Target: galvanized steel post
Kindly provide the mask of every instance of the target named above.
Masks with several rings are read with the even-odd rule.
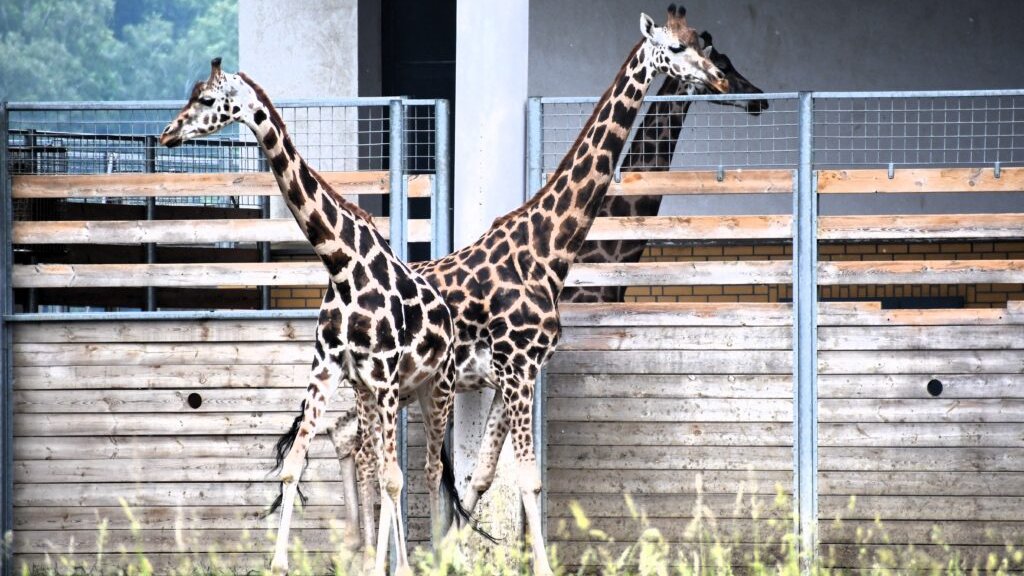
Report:
[[[793,285],[794,397],[794,505],[798,549],[801,555],[803,571],[808,572],[816,556],[817,536],[818,497],[817,474],[817,371],[816,356],[817,334],[817,197],[812,170],[813,106],[813,94],[805,92],[799,94],[799,161],[793,199]]]
[[[403,261],[407,261],[407,202],[405,186],[405,144],[404,140],[405,122],[405,103],[398,99],[389,101],[389,204],[390,232],[389,243],[394,254]],[[407,498],[408,486],[407,416],[407,412],[403,407],[399,412],[397,427],[397,438],[398,462],[406,481],[400,497],[399,510],[404,526],[408,526],[408,502]],[[390,547],[392,572],[397,565],[397,542]]]
[[[450,215],[450,160],[449,133],[450,117],[448,100],[436,100],[434,115],[435,167],[431,214],[432,219],[431,258],[435,259],[443,257],[451,251]]]
[[[12,334],[6,318],[13,313],[13,289],[11,281],[13,250],[11,239],[11,230],[13,217],[8,158],[8,108],[6,102],[0,102],[0,200],[0,287],[0,537],[4,543],[0,550],[0,574],[7,576],[13,574],[12,563],[7,555],[12,552],[7,546],[7,537],[13,529],[13,411],[12,396],[13,374]]]
[[[541,98],[528,98],[527,109],[527,160],[528,170],[524,195],[524,201],[536,194],[543,185],[543,123]],[[540,471],[543,488],[540,497],[540,504],[542,523],[542,532],[546,537],[547,499],[547,484],[546,461],[547,444],[546,440],[545,395],[544,381],[546,376],[543,368],[536,378],[533,402],[533,432],[536,460]]]
[[[156,136],[151,135],[147,135],[144,139],[143,143],[144,147],[144,171],[147,173],[156,173],[156,153],[158,144]],[[146,286],[145,311],[156,311],[156,288],[153,286]],[[151,196],[146,199],[146,220],[151,221],[155,219],[156,205],[156,198]],[[147,264],[154,264],[156,261],[156,243],[145,243],[145,255]]]

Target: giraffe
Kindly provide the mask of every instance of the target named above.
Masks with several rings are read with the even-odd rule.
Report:
[[[361,435],[362,450],[372,452],[379,481],[381,505],[375,571],[384,573],[390,534],[394,536],[400,571],[409,572],[402,519],[396,508],[404,482],[397,460],[396,427],[399,396],[416,396],[427,418],[427,476],[432,508],[438,509],[443,437],[453,399],[454,359],[451,348],[454,336],[451,313],[437,289],[397,258],[373,225],[368,214],[333,190],[296,150],[283,121],[264,91],[244,73],[223,73],[220,58],[213,59],[209,79],[196,84],[187,103],[161,134],[161,144],[172,147],[199,136],[215,133],[235,121],[249,126],[269,163],[287,205],[329,273],[330,281],[321,306],[315,334],[315,349],[307,390],[292,428],[276,446],[283,492],[278,502],[284,505],[271,569],[276,573],[287,572],[288,533],[294,500],[310,444],[325,413],[329,397],[343,384],[354,388],[360,429],[373,432]]]
[[[683,101],[653,102],[641,122],[629,151],[622,163],[622,171],[668,171],[691,103]],[[639,262],[647,241],[625,240],[586,241],[576,261],[593,263],[616,262]],[[638,195],[607,197],[598,217],[619,217],[658,216],[662,196]],[[754,94],[764,92],[735,69],[729,57],[715,48],[711,34],[706,30],[699,35],[703,51],[728,79],[731,93]],[[622,302],[625,290],[621,286],[567,287],[562,294],[562,302]],[[659,96],[688,95],[708,93],[702,85],[685,84],[669,76],[658,91]],[[758,115],[769,107],[767,99],[735,101],[714,101],[715,104],[740,107],[752,115]]]
[[[552,574],[542,537],[539,499],[541,480],[535,457],[532,431],[535,378],[556,347],[560,332],[558,302],[569,267],[578,253],[606,194],[613,169],[648,87],[658,74],[667,74],[687,82],[705,85],[718,92],[727,92],[728,82],[721,71],[700,51],[696,32],[686,24],[685,9],[669,6],[667,25],[659,28],[647,14],[640,15],[641,40],[632,50],[549,182],[528,203],[497,219],[478,241],[438,260],[411,264],[441,291],[451,309],[456,329],[455,356],[457,367],[456,392],[493,388],[496,392],[490,410],[481,449],[462,506],[471,513],[482,494],[490,487],[504,438],[511,432],[523,505],[525,509],[536,575]],[[360,483],[368,483],[372,470],[358,451]],[[339,450],[340,460],[352,455]]]

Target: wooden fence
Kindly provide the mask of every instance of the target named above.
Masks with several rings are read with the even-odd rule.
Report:
[[[15,551],[19,559],[41,563],[43,553],[92,552],[98,518],[109,519],[109,548],[135,546],[130,523],[119,508],[122,496],[142,525],[140,549],[157,562],[174,563],[179,549],[202,552],[214,543],[226,552],[240,550],[231,563],[247,567],[264,566],[270,546],[261,510],[278,489],[269,471],[272,442],[290,425],[306,382],[313,317],[171,321],[14,322]],[[564,338],[546,376],[548,524],[550,537],[570,559],[593,538],[572,530],[569,503],[577,500],[599,528],[624,541],[639,533],[621,494],[627,493],[671,539],[686,539],[680,530],[700,502],[712,511],[723,529],[751,535],[750,494],[766,502],[766,516],[778,489],[792,493],[792,310],[788,304],[678,304],[563,307]],[[1022,374],[1024,312],[1018,304],[994,310],[888,311],[869,303],[822,303],[819,315],[821,542],[839,545],[838,562],[850,564],[856,530],[880,516],[898,541],[927,545],[932,522],[942,523],[946,540],[973,555],[996,549],[1004,534],[1019,540],[1024,533]],[[16,288],[150,286],[321,285],[325,277],[319,262],[209,264],[44,264],[15,266]],[[136,243],[300,240],[292,221],[15,222],[15,243]],[[133,196],[277,194],[268,175],[162,175],[14,177],[14,197]],[[818,234],[823,241],[1022,238],[1023,214],[821,217]],[[757,261],[575,265],[568,285],[787,284],[793,280],[790,261]],[[819,284],[1024,283],[1024,260],[923,260],[824,263],[818,269]],[[590,237],[686,241],[781,240],[793,236],[788,216],[738,216],[600,219]],[[819,193],[1024,190],[1024,171],[1004,167],[999,179],[986,170],[884,171],[819,172]],[[612,194],[791,193],[792,171],[736,172],[719,181],[706,173],[625,174]],[[330,519],[345,517],[333,449],[321,438],[307,474],[311,505],[295,522],[307,550],[331,550]],[[387,174],[325,174],[345,194],[386,192]],[[421,487],[409,500],[413,535],[426,535]],[[423,196],[432,188],[428,176],[409,177],[409,197]],[[420,450],[410,450],[411,486],[422,485]],[[429,238],[429,222],[412,221],[409,238]],[[414,424],[409,442],[416,448],[422,437]],[[934,398],[927,390],[940,380],[944,391]],[[847,520],[837,528],[829,521],[840,512]],[[736,505],[738,490],[749,497]]]

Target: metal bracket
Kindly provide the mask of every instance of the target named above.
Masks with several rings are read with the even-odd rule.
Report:
[[[993,169],[994,178],[999,179],[1001,176],[1001,165],[999,161],[995,161]]]
[[[725,170],[723,166],[719,165],[716,172],[716,181],[719,182],[723,182],[725,177]]]
[[[890,180],[894,179],[894,163],[889,162],[888,166],[888,170],[887,175]]]
[[[613,178],[615,183],[621,183],[621,172],[619,167],[616,167]]]

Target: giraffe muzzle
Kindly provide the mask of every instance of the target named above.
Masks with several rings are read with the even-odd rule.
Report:
[[[179,146],[183,141],[180,134],[174,133],[163,133],[160,138],[160,144],[168,148],[173,148]]]

